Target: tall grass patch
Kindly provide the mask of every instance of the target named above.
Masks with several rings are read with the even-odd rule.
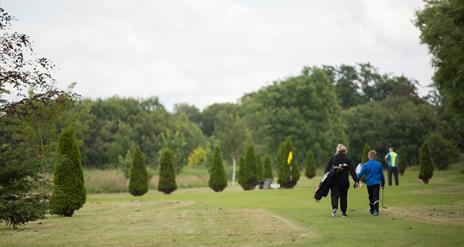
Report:
[[[127,187],[128,183],[123,174],[122,171],[115,169],[107,169],[103,170],[93,169],[88,170],[84,170],[85,185],[87,193],[106,193],[127,192],[129,188]]]

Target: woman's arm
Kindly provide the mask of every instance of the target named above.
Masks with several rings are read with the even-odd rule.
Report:
[[[351,161],[349,165],[350,172],[352,177],[356,184],[357,182],[358,184],[359,180],[356,174],[354,166]]]

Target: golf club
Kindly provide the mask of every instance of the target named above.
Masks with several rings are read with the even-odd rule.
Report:
[[[381,188],[382,198],[381,202],[382,200],[382,207],[383,209],[387,209],[388,208],[384,206],[384,189]]]

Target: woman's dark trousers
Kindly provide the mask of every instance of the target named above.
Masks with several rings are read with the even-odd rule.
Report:
[[[342,186],[335,184],[331,186],[331,197],[332,209],[338,209],[338,201],[340,198],[340,208],[342,212],[342,213],[346,213],[347,207],[347,194],[349,186]]]

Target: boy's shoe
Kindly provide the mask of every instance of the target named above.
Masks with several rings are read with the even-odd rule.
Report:
[[[346,213],[342,213],[342,217],[344,218],[348,216],[347,215]]]
[[[336,217],[337,213],[337,209],[333,209],[332,213],[332,217]]]
[[[379,214],[379,213],[376,209],[373,213],[374,216],[378,216]]]
[[[369,213],[372,215],[374,215],[374,211],[371,209],[370,208]]]

